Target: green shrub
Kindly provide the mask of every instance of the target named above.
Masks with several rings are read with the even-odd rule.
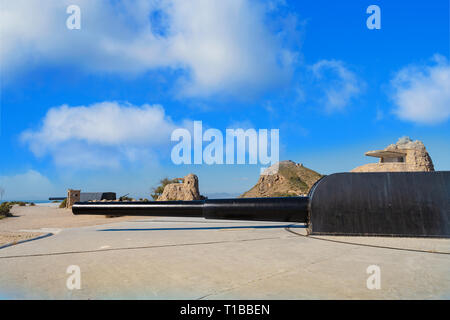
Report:
[[[26,202],[20,201],[12,201],[8,202],[8,203],[13,206],[14,205],[25,206],[26,204]]]
[[[67,203],[67,198],[65,199],[60,203],[59,208],[65,208]]]
[[[32,202],[28,205],[31,206],[35,206],[35,203]]]
[[[296,188],[307,191],[309,188],[307,184],[299,177],[289,177],[289,182]]]
[[[12,204],[9,203],[9,202],[5,202],[1,204],[0,205],[0,216],[3,217],[10,217],[13,215],[10,212],[11,207],[12,209]]]
[[[181,183],[182,181],[183,180],[176,178],[170,180],[167,177],[161,180],[160,181],[160,185],[155,188],[152,189],[153,193],[152,192],[151,197],[154,199],[152,200],[157,200],[159,196],[163,193],[165,186],[172,183]]]

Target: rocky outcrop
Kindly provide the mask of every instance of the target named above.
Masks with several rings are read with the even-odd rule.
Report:
[[[418,140],[413,141],[408,137],[404,137],[399,139],[396,144],[392,144],[382,150],[378,150],[366,152],[366,155],[380,158],[379,163],[372,163],[361,166],[350,171],[354,172],[387,172],[394,171],[398,172],[405,171],[434,171],[434,166],[431,158],[422,142]]]
[[[312,170],[305,167],[300,163],[296,163],[292,161],[288,160],[279,162],[268,168],[263,173],[254,187],[240,196],[241,198],[262,197],[273,197],[298,196],[307,194],[312,185],[319,179],[323,176],[322,175]]]
[[[163,192],[156,201],[182,200],[197,200],[206,199],[201,194],[200,196],[198,178],[195,174],[189,174],[184,177],[182,183],[173,183],[166,185]]]

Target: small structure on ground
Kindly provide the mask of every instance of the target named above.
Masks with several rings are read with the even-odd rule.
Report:
[[[371,163],[363,165],[351,170],[351,172],[386,172],[393,171],[397,172],[406,171],[434,171],[434,167],[431,159],[423,143],[419,140],[413,141],[408,137],[401,137],[396,144],[392,144],[382,150],[369,151],[364,154],[367,156],[376,157],[380,159],[378,163]]]
[[[171,183],[166,185],[163,192],[156,201],[184,200],[201,200],[206,198],[201,195],[200,196],[198,178],[195,174],[189,174],[183,178],[178,180],[182,180],[182,183]]]
[[[81,192],[81,190],[78,190],[68,189],[68,194],[66,204],[66,208],[71,208],[75,202],[101,201],[102,200],[115,200],[116,198],[116,193],[112,192]]]
[[[80,200],[81,190],[78,190],[68,189],[67,199],[66,204],[66,208],[71,208],[75,202],[79,202]]]
[[[80,196],[80,200],[81,202],[94,201],[108,200],[109,201],[116,200],[116,193],[114,192],[81,192]]]

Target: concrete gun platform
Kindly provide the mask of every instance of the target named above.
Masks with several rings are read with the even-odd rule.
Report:
[[[307,236],[303,225],[286,223],[206,220],[199,218],[156,218],[113,221],[102,225],[61,229],[52,236],[0,249],[0,298],[5,299],[450,299],[450,239],[397,238],[381,237],[345,237]],[[70,275],[66,271],[70,265],[79,266],[81,274],[81,289],[68,290],[66,283]],[[368,277],[367,268],[372,265],[380,266],[381,288],[369,290],[366,284]]]

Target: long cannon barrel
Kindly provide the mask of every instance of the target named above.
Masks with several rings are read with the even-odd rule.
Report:
[[[66,199],[66,197],[49,197],[48,200],[51,201],[62,201]]]
[[[249,220],[266,221],[299,222],[308,223],[308,233],[316,235],[357,235],[439,237],[450,238],[450,171],[438,171],[434,172],[401,172],[343,173],[332,174],[321,179],[312,187],[307,197],[221,199],[189,201],[133,202],[78,202],[73,205],[72,210],[74,214],[126,215],[193,217],[203,217],[209,219]]]
[[[255,198],[196,200],[192,201],[163,201],[141,202],[78,202],[73,205],[72,210],[74,214],[128,215],[143,216],[198,217],[210,219],[253,220],[266,221],[307,222],[309,197],[289,197],[287,198]]]
[[[75,202],[72,208],[73,215],[122,215],[145,216],[160,216],[183,217],[202,217],[202,207],[205,201],[201,200],[196,201],[161,201],[143,202],[139,201],[111,202]]]

